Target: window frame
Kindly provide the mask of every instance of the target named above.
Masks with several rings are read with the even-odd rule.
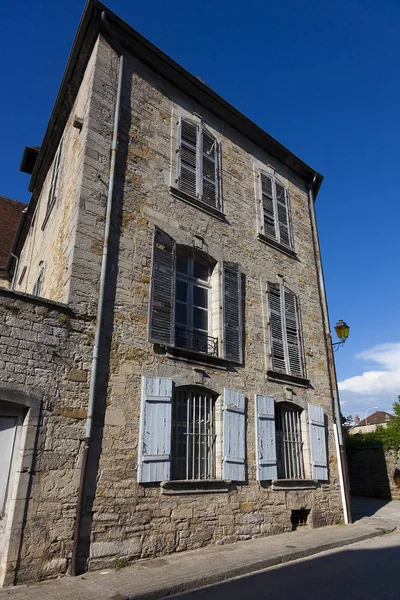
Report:
[[[273,376],[277,376],[283,378],[288,378],[292,380],[297,380],[304,383],[308,382],[306,375],[306,369],[303,342],[300,306],[298,296],[288,287],[282,282],[273,283],[268,281],[267,288],[268,329],[269,331],[270,357],[270,363],[271,369],[269,372]],[[297,335],[299,358],[301,373],[292,373],[290,362],[289,347],[287,336],[286,314],[285,290],[294,296],[295,311],[297,330]],[[280,296],[280,310],[281,330],[284,360],[285,364],[285,370],[280,370],[274,366],[274,347],[272,325],[271,291],[272,287],[279,288]]]
[[[185,386],[174,389],[172,407],[171,430],[171,481],[194,481],[198,482],[211,481],[219,481],[217,461],[217,441],[218,437],[217,424],[217,395],[211,391],[194,386]],[[177,413],[179,405],[183,406],[184,402],[177,402],[178,393],[186,402],[186,432],[179,434],[179,421],[177,421]],[[210,434],[206,428],[206,418],[204,422],[204,433],[201,432],[201,421],[202,399],[204,399],[203,409],[205,413],[208,400],[209,409],[207,415],[209,419],[208,424],[210,428]],[[202,438],[209,440],[208,452],[202,464]],[[186,440],[191,440],[191,443],[178,443],[181,435],[186,436]],[[184,470],[187,477],[179,477]],[[175,452],[179,445],[182,453]],[[195,413],[198,408],[198,414]],[[180,460],[182,464],[179,466]]]
[[[275,412],[276,458],[277,456],[277,480],[305,480],[305,458],[304,454],[305,444],[302,433],[302,415],[304,411],[301,407],[285,402],[276,403]],[[291,449],[287,451],[288,445],[284,443],[288,441],[291,445]],[[294,434],[296,439],[292,439]]]
[[[257,188],[260,216],[258,231],[258,236],[260,240],[268,244],[294,258],[296,254],[294,243],[288,186],[274,173],[258,169],[257,172]],[[265,212],[264,208],[262,178],[265,177],[271,179],[271,186],[274,226],[275,236],[268,234],[265,230]],[[282,187],[285,195],[286,221],[286,226],[288,231],[289,245],[281,241],[280,223],[279,218],[277,193],[276,186],[278,185]]]
[[[205,212],[221,219],[225,220],[222,197],[221,180],[221,145],[217,138],[204,123],[201,119],[196,120],[185,115],[180,115],[177,121],[176,174],[175,182],[176,188],[171,181],[170,191],[172,195],[199,208]],[[193,193],[181,187],[182,125],[183,120],[196,127],[196,134],[195,159],[196,165],[195,169],[196,191],[197,192]],[[204,198],[203,177],[208,178],[204,175],[203,162],[204,135],[213,139],[215,146],[214,160],[215,164],[215,204],[210,203]],[[193,144],[190,145],[194,148]]]
[[[44,278],[45,266],[45,262],[40,260],[39,265],[38,274],[34,283],[34,285],[32,289],[32,295],[40,297],[42,291]]]
[[[50,215],[58,197],[59,189],[60,174],[62,165],[63,153],[64,140],[64,136],[62,136],[56,151],[53,161],[52,168],[52,172],[49,191],[48,193],[45,216],[42,224],[41,229],[44,230]],[[33,219],[36,215],[35,213]]]

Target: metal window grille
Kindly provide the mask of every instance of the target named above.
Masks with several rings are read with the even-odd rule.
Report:
[[[215,410],[215,400],[211,395],[189,390],[179,390],[174,394],[172,437],[172,478],[176,480],[206,480],[215,478],[215,420],[214,416]]]
[[[294,407],[281,404],[278,408],[276,418],[277,460],[278,458],[278,478],[283,479],[300,479],[304,478],[303,445],[301,433],[300,410]]]

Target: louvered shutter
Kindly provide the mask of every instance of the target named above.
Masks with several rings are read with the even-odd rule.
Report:
[[[279,239],[280,243],[288,247],[291,247],[291,241],[289,225],[288,200],[287,190],[280,184],[277,181],[275,184],[276,193],[278,225],[279,227]]]
[[[175,240],[161,230],[154,228],[152,267],[151,292],[149,315],[149,341],[165,345],[173,345],[175,337],[175,265],[176,246]]]
[[[197,195],[199,184],[199,163],[198,159],[199,147],[199,126],[195,123],[189,120],[181,118],[178,136],[179,140],[179,188],[192,195]]]
[[[142,392],[141,415],[139,447],[138,482],[154,482],[170,480],[171,444],[171,424],[173,383],[171,379],[143,376],[142,381]]]
[[[276,239],[276,232],[274,212],[273,190],[272,185],[272,178],[264,174],[260,175],[261,196],[262,210],[263,216],[261,228],[263,234]]]
[[[312,474],[313,479],[327,481],[328,479],[328,468],[326,442],[326,431],[324,417],[324,412],[321,406],[309,404],[308,409],[311,454]]]
[[[272,480],[277,478],[276,434],[275,429],[275,402],[273,397],[267,396],[255,395],[255,419],[256,441],[256,479],[259,481]]]
[[[286,373],[286,367],[284,341],[283,330],[282,307],[281,306],[281,288],[279,284],[268,284],[268,298],[269,314],[270,330],[272,365],[273,370],[279,372]]]
[[[218,147],[216,139],[203,127],[202,130],[202,170],[201,174],[202,178],[202,200],[214,207],[218,207]]]
[[[289,373],[298,376],[302,376],[303,373],[300,347],[299,322],[296,296],[288,289],[284,287],[285,319],[286,337],[289,368]]]
[[[228,389],[224,389],[223,433],[223,460],[222,475],[224,480],[245,481],[245,397],[243,393]]]
[[[224,337],[224,357],[228,360],[238,363],[243,363],[242,330],[242,302],[241,275],[238,264],[232,263],[223,263],[223,315]]]

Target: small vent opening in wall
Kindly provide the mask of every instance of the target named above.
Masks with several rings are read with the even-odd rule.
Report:
[[[292,531],[296,531],[297,529],[308,526],[307,522],[310,511],[309,509],[300,509],[298,510],[292,510],[291,514],[292,530]]]

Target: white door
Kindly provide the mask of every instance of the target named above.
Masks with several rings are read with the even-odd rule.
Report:
[[[17,426],[17,416],[0,416],[0,520],[5,516],[7,500],[11,477],[11,471],[13,455]]]

